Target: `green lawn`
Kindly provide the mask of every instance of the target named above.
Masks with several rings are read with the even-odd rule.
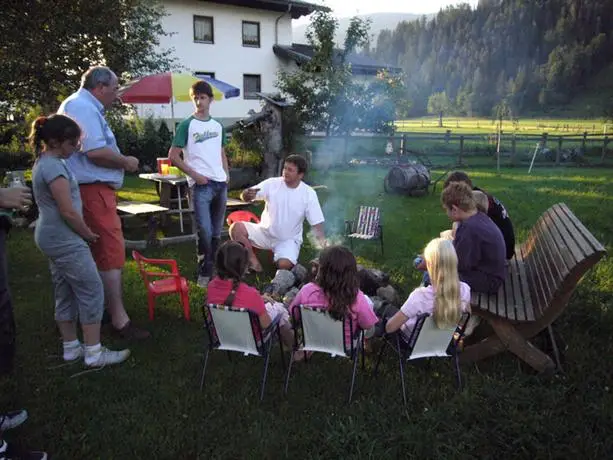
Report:
[[[585,132],[592,134],[603,135],[608,133],[610,138],[613,130],[613,121],[604,122],[602,118],[521,118],[515,123],[508,119],[503,120],[502,130],[507,133],[540,135],[546,131],[550,135],[581,135]],[[480,134],[497,133],[498,127],[498,121],[490,118],[446,116],[443,119],[443,128],[439,127],[439,117],[424,117],[395,121],[397,132],[416,133],[445,133],[448,129],[454,134]]]
[[[25,426],[7,434],[8,440],[47,450],[57,459],[330,458],[586,458],[608,458],[613,450],[613,382],[610,363],[613,352],[613,262],[607,257],[585,277],[555,328],[567,347],[564,353],[566,373],[550,378],[535,375],[508,353],[462,368],[466,386],[461,394],[455,390],[451,365],[442,359],[427,367],[408,368],[409,407],[403,409],[396,363],[389,355],[378,378],[359,372],[354,402],[348,406],[345,399],[350,371],[350,363],[318,355],[309,365],[296,366],[287,398],[282,395],[283,377],[278,353],[273,355],[265,399],[261,404],[257,394],[261,365],[258,359],[236,357],[230,363],[223,352],[212,353],[205,392],[198,391],[203,352],[204,335],[199,309],[205,293],[191,284],[192,322],[184,322],[176,299],[159,300],[155,322],[148,323],[145,290],[132,262],[128,262],[124,275],[126,305],[134,320],[152,330],[152,340],[131,345],[133,354],[127,363],[71,379],[80,366],[57,368],[60,343],[53,320],[53,294],[45,258],[35,249],[30,231],[16,230],[9,241],[10,271],[18,331],[18,367],[12,379],[0,380],[0,409],[27,408],[31,415]],[[387,270],[405,296],[420,279],[412,268],[412,259],[434,235],[450,225],[436,196],[413,198],[384,195],[382,185],[385,169],[356,168],[316,175],[316,180],[330,187],[322,197],[329,233],[339,237],[343,222],[360,203],[382,206],[385,237],[385,257],[381,256],[376,243],[362,243],[355,250],[360,262]],[[552,204],[563,200],[607,248],[612,251],[613,171],[607,169],[536,169],[531,176],[520,170],[470,170],[474,181],[506,203],[521,241],[540,213]],[[194,246],[190,244],[149,251],[145,255],[176,258],[184,275],[195,273]],[[130,177],[121,197],[155,201],[149,183]],[[300,257],[305,263],[315,254],[307,242]],[[125,344],[105,338],[107,344],[116,348]],[[261,286],[267,280],[264,276],[250,281]],[[369,371],[373,356],[366,357]]]

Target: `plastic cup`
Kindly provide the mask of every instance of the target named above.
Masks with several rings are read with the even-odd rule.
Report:
[[[169,168],[170,168],[169,164],[165,163],[162,163],[161,166],[161,174],[164,175],[168,175],[169,173]]]
[[[158,173],[163,174],[168,174],[168,172],[164,172],[163,169],[163,165],[171,166],[170,165],[171,163],[169,158],[165,157],[158,157],[157,160],[157,165]]]

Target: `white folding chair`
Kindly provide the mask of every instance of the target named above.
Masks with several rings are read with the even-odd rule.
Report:
[[[355,380],[359,352],[362,351],[362,367],[364,363],[364,350],[363,345],[364,331],[360,329],[352,337],[351,343],[347,344],[345,331],[352,331],[352,319],[348,316],[343,320],[337,320],[331,317],[325,306],[312,306],[300,305],[294,312],[294,329],[302,331],[302,344],[299,343],[298,334],[295,334],[295,344],[291,355],[286,377],[285,388],[287,394],[293,361],[294,351],[327,353],[334,357],[340,356],[351,359],[353,363],[353,368],[348,402],[351,402]]]
[[[384,254],[383,241],[383,230],[381,222],[381,213],[379,207],[365,206],[359,206],[355,220],[351,221],[345,221],[345,235],[349,240],[350,246],[353,251],[353,239],[364,240],[370,240],[370,241],[378,239],[380,243],[382,256]]]
[[[400,375],[404,403],[407,404],[404,376],[404,363],[408,361],[425,358],[438,357],[453,358],[455,367],[458,389],[462,388],[461,376],[459,362],[460,345],[470,315],[466,313],[462,316],[456,328],[439,329],[430,315],[426,313],[419,316],[413,330],[409,337],[401,329],[391,336],[384,337],[386,343],[381,347],[374,370],[376,375],[387,344],[391,346],[398,354]]]
[[[251,355],[265,358],[260,393],[260,400],[263,399],[267,375],[271,347],[275,334],[279,341],[283,367],[285,372],[285,359],[282,346],[279,323],[280,315],[274,319],[269,327],[262,329],[259,323],[259,318],[252,312],[244,308],[239,308],[210,304],[203,306],[204,323],[209,337],[207,349],[205,355],[200,387],[201,391],[204,385],[205,377],[209,354],[213,350],[224,350],[228,352],[237,352],[242,353],[246,356]]]

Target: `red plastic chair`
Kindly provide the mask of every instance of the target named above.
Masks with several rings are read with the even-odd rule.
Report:
[[[226,221],[229,227],[236,222],[252,222],[257,224],[261,223],[259,217],[250,211],[242,210],[234,211],[228,215]],[[273,261],[273,252],[269,251],[271,261]],[[262,251],[266,251],[265,249],[255,248]]]
[[[226,221],[228,226],[230,226],[236,222],[247,222],[260,223],[259,217],[253,213],[249,211],[243,210],[234,211],[228,215]]]
[[[178,293],[180,297],[180,301],[183,308],[185,320],[190,320],[190,312],[188,292],[188,284],[186,279],[179,274],[176,260],[167,259],[152,259],[146,258],[136,251],[132,251],[132,256],[138,265],[141,276],[144,282],[148,297],[149,319],[154,320],[154,310],[156,297],[167,294]],[[155,272],[147,271],[146,265],[170,266],[171,272]]]

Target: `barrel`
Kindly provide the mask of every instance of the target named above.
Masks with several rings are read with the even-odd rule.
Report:
[[[412,196],[421,196],[426,195],[431,179],[429,170],[424,165],[416,163],[411,165],[395,166],[390,169],[385,177],[384,184],[385,191],[389,193],[400,193]]]

